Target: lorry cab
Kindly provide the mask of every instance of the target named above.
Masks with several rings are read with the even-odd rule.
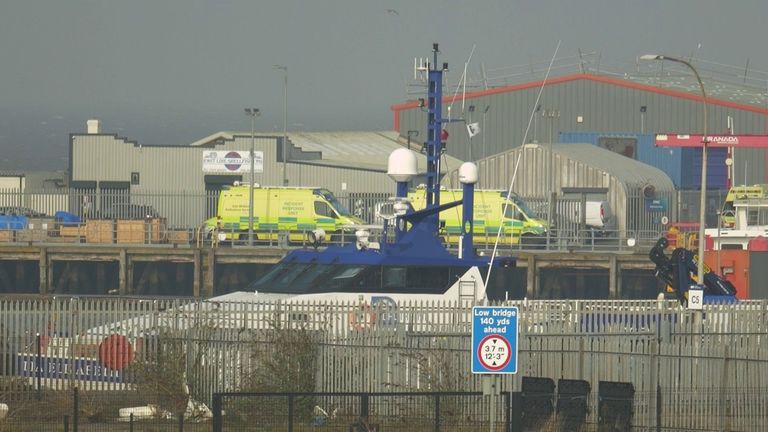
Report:
[[[502,230],[499,242],[506,244],[518,244],[522,243],[539,244],[547,231],[547,222],[536,217],[534,213],[523,199],[513,193],[507,201],[507,192],[499,190],[474,190],[473,230],[476,244],[494,244],[501,224]],[[448,244],[458,244],[462,230],[461,223],[463,208],[459,206],[440,212],[441,235]],[[422,186],[408,194],[408,198],[415,211],[426,207],[426,190]],[[441,203],[446,203],[461,200],[463,196],[463,190],[446,189],[441,191]]]
[[[363,224],[363,220],[352,215],[328,189],[309,187],[263,187],[255,184],[252,189],[253,193],[253,229],[256,240],[277,240],[279,232],[288,232],[289,240],[301,242],[305,241],[309,232],[322,229],[333,241],[351,226]],[[247,239],[249,224],[249,186],[236,184],[221,190],[217,207],[217,216],[209,219],[205,223],[206,233],[210,234],[216,230],[220,232],[219,239],[240,240]]]

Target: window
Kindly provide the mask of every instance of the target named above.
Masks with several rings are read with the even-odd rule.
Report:
[[[315,214],[318,216],[322,216],[326,217],[337,218],[337,216],[327,203],[320,201],[315,201],[314,206]]]
[[[599,137],[598,142],[598,146],[633,159],[636,159],[636,153],[637,139],[628,137]]]
[[[510,219],[520,220],[524,220],[524,215],[519,210],[516,205],[512,204],[508,204],[506,208],[505,218]],[[505,205],[503,203],[502,205],[502,209],[503,211]]]

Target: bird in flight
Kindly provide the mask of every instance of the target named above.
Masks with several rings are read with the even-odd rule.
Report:
[[[394,9],[386,9],[386,12],[396,15],[400,16],[399,15],[399,13]]]

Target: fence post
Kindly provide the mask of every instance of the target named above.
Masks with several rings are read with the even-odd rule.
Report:
[[[435,398],[435,419],[434,430],[435,432],[439,432],[440,430],[440,395],[436,393]]]
[[[360,406],[359,410],[360,410],[359,414],[360,416],[369,414],[369,395],[367,394],[360,394]]]
[[[178,414],[178,432],[183,432],[184,430],[184,414],[183,412]]]
[[[73,432],[78,432],[79,420],[79,390],[76,385],[73,389]]]
[[[656,395],[656,432],[662,432],[662,397],[661,386],[657,384]]]
[[[510,427],[506,430],[509,432],[522,432],[522,392],[518,391],[511,393],[511,399],[510,403],[511,405],[509,417],[510,417]]]
[[[293,426],[294,406],[294,396],[293,394],[289,394],[288,399],[288,432],[293,432]]]
[[[132,411],[129,416],[129,432],[134,432],[134,414]]]
[[[213,432],[222,432],[222,402],[220,394],[213,394],[213,402],[212,406],[213,410]]]
[[[658,363],[657,353],[659,352],[660,342],[659,338],[656,338],[651,342],[649,360],[650,360],[649,371],[650,372],[649,383],[650,388],[655,385],[656,387],[655,396],[653,389],[649,393],[649,406],[654,406],[654,398],[656,403],[656,409],[655,418],[652,417],[648,420],[652,423],[648,426],[651,426],[655,419],[656,429],[660,428],[660,414],[659,410],[660,408],[659,404],[660,388],[658,381],[657,363]],[[661,322],[657,325],[661,326]],[[660,321],[664,319],[662,317]]]
[[[37,333],[36,336],[37,349],[36,374],[37,398],[39,402],[42,396],[41,393],[41,377],[42,371],[43,365],[42,367],[41,346],[41,337],[40,333]]]
[[[505,409],[504,422],[504,432],[510,432],[511,424],[511,393],[506,391],[502,393]]]
[[[68,415],[64,415],[63,420],[64,418],[64,432],[69,432],[69,417]]]

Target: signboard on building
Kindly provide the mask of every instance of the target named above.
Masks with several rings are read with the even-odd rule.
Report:
[[[231,150],[226,151],[203,151],[202,170],[205,173],[250,173],[250,164],[249,151]],[[263,151],[254,151],[254,173],[263,173]]]
[[[651,212],[663,212],[667,211],[668,207],[668,202],[666,198],[655,199],[647,198],[645,200],[645,205],[646,211]]]
[[[708,147],[741,147],[764,148],[768,147],[768,135],[707,135]],[[705,137],[701,134],[657,134],[655,138],[657,147],[701,147]]]

